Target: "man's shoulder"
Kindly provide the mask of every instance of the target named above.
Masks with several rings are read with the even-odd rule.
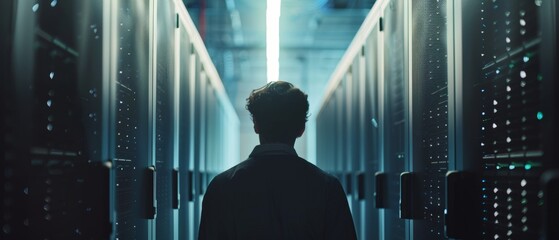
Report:
[[[251,162],[250,163],[251,159],[249,158],[226,170],[217,175],[211,180],[210,185],[214,185],[214,189],[216,187],[221,187],[225,185],[230,184],[235,177],[237,176],[239,171],[241,171],[249,166]]]
[[[232,187],[234,185],[235,179],[240,178],[247,174],[252,174],[252,171],[257,171],[261,170],[259,167],[259,161],[266,160],[260,158],[276,158],[279,156],[272,156],[268,157],[250,158],[243,161],[219,174],[210,182],[210,185],[214,185],[213,188],[223,189]],[[335,176],[328,173],[317,166],[298,156],[289,156],[290,163],[285,162],[285,164],[290,164],[290,166],[297,165],[296,168],[301,169],[305,174],[307,178],[314,178],[327,185],[332,185],[339,181]],[[287,159],[282,159],[281,161],[289,160]]]

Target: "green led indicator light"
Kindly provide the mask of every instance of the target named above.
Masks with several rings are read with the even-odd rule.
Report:
[[[532,166],[530,163],[526,163],[528,164],[525,164],[524,168],[526,169],[524,170],[529,170],[533,167]]]
[[[537,75],[537,80],[540,81],[544,80],[543,79],[543,76],[540,74]]]
[[[510,63],[509,66],[509,68],[512,68],[510,69],[514,68],[515,64],[514,66],[514,63]]]
[[[538,112],[537,114],[537,118],[538,120],[542,120],[543,118],[543,113],[542,112]]]

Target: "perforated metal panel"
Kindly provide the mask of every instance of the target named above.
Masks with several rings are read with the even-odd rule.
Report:
[[[446,0],[430,0],[426,1],[412,1],[412,80],[414,97],[413,102],[414,130],[414,171],[420,173],[422,181],[422,219],[414,224],[413,235],[424,239],[445,239],[444,232],[444,221],[445,183],[444,178],[448,168],[448,85],[446,37],[447,32],[446,15]]]
[[[157,173],[156,197],[157,201],[156,230],[156,235],[157,239],[171,239],[173,232],[173,225],[172,194],[171,190],[172,186],[173,155],[173,151],[175,146],[174,139],[174,121],[176,112],[174,110],[174,70],[173,66],[174,60],[174,37],[176,16],[173,2],[168,0],[157,1],[157,17],[156,19],[157,31],[156,82],[155,122],[156,128],[155,138],[156,150],[155,164]]]
[[[149,99],[149,50],[149,1],[122,1],[118,3],[116,33],[113,39],[116,43],[116,68],[114,74],[115,97],[114,102],[114,144],[116,219],[116,238],[123,239],[147,239],[147,224],[145,206],[147,183],[144,177],[148,164],[149,146],[148,122],[150,118],[148,113]]]
[[[540,175],[542,171],[542,142],[541,121],[545,114],[542,110],[542,103],[540,97],[542,93],[541,82],[543,81],[540,64],[540,36],[538,18],[538,8],[542,1],[511,1],[496,0],[481,2],[481,15],[480,24],[482,52],[480,58],[481,75],[474,87],[480,93],[481,99],[481,122],[479,143],[481,147],[482,168],[482,235],[484,239],[538,239],[540,227],[541,193],[538,187]]]
[[[390,205],[385,211],[385,235],[387,239],[404,239],[406,230],[404,220],[399,218],[399,208],[398,203],[400,199],[400,195],[399,191],[400,187],[399,177],[400,173],[404,171],[405,163],[407,157],[405,151],[406,136],[405,132],[406,128],[406,112],[407,90],[404,73],[405,71],[404,65],[405,61],[404,54],[404,2],[396,0],[390,2],[384,13],[384,32],[385,36],[384,57],[385,105],[385,137],[384,141],[385,149],[384,163],[385,171],[389,174],[388,189],[390,189],[387,198]]]
[[[179,227],[179,239],[189,239],[187,235],[193,231],[190,228],[189,215],[191,212],[189,205],[192,193],[190,186],[193,185],[189,176],[189,167],[191,160],[193,139],[191,138],[192,128],[191,129],[192,122],[191,118],[192,104],[193,99],[191,94],[190,76],[192,69],[190,69],[191,49],[191,44],[185,27],[181,21],[179,25],[180,39],[180,71],[179,75],[180,87],[180,100],[179,105],[180,109],[179,126],[179,183],[180,200],[179,217],[178,223]]]
[[[54,1],[49,4],[42,2],[19,2],[12,6],[13,25],[14,33],[10,47],[10,78],[1,80],[3,91],[10,91],[8,102],[15,111],[4,112],[3,127],[10,128],[3,137],[6,149],[1,164],[7,163],[2,175],[9,180],[4,183],[3,206],[9,210],[3,213],[2,239],[63,239],[108,238],[108,184],[104,185],[109,176],[99,174],[93,164],[101,160],[102,111],[101,106],[102,71],[101,62],[102,3],[58,2]]]
[[[371,36],[368,39],[364,50],[365,60],[365,91],[365,101],[364,105],[365,110],[363,122],[364,126],[363,141],[364,147],[363,151],[365,164],[365,196],[366,200],[365,213],[365,239],[379,239],[379,211],[375,208],[374,197],[374,189],[375,183],[374,178],[374,174],[380,170],[381,152],[382,147],[381,142],[382,135],[380,129],[381,125],[380,106],[380,90],[379,85],[380,81],[379,77],[379,53],[378,40],[379,26],[373,28]]]

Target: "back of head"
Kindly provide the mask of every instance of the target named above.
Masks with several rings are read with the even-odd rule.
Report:
[[[308,96],[299,89],[295,87],[290,83],[282,81],[268,83],[268,84],[258,89],[253,90],[247,101],[246,109],[250,112],[258,133],[268,142],[292,143],[295,139],[301,135],[304,130],[308,115],[309,104],[307,98]]]

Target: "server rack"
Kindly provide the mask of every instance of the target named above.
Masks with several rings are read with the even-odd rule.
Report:
[[[79,3],[69,2],[40,5],[36,3],[10,1],[3,3],[2,48],[2,67],[3,113],[3,127],[2,162],[3,176],[2,239],[41,238],[79,238],[83,235],[98,238],[107,237],[109,233],[108,214],[108,189],[92,189],[96,184],[108,186],[108,177],[105,165],[100,163],[104,156],[101,133],[105,116],[102,112],[104,95],[97,92],[103,85],[100,69],[102,65],[102,45],[100,41],[102,21],[102,15],[97,11],[104,5],[100,3]],[[94,201],[91,196],[100,196],[99,201]],[[68,19],[72,21],[63,26]]]
[[[89,3],[66,1],[8,1],[2,3],[1,45],[2,59],[2,139],[3,198],[1,239],[194,239],[196,235],[200,198],[211,176],[238,162],[239,121],[207,52],[182,2],[146,0],[142,1],[97,1]]]
[[[116,65],[111,71],[111,82],[109,87],[111,92],[109,113],[111,117],[110,122],[111,156],[115,169],[114,173],[115,231],[115,238],[130,239],[148,239],[149,234],[153,234],[153,227],[156,211],[153,192],[155,178],[155,169],[153,165],[153,114],[153,89],[154,77],[150,76],[152,64],[153,52],[153,42],[151,36],[153,18],[151,14],[153,9],[152,2],[145,0],[132,2],[122,1],[112,3],[111,17],[117,20],[118,24],[112,23],[111,42],[116,43],[116,48],[111,49],[112,64]]]
[[[382,236],[381,215],[375,207],[374,187],[375,183],[375,173],[381,170],[382,144],[382,125],[385,121],[382,116],[383,104],[379,101],[384,94],[381,79],[383,74],[376,69],[380,69],[384,62],[383,55],[378,53],[385,49],[381,36],[377,35],[381,30],[379,18],[374,18],[370,15],[365,22],[361,35],[357,35],[352,46],[359,46],[350,49],[343,58],[348,61],[342,61],[333,75],[322,107],[317,114],[317,165],[336,176],[342,184],[346,192],[359,238],[364,239],[378,239]],[[374,9],[372,16],[378,16],[385,8],[386,2],[383,7]],[[397,204],[394,208],[397,214]]]
[[[383,18],[384,46],[384,79],[384,93],[385,101],[384,112],[385,132],[382,140],[384,147],[384,165],[383,170],[387,175],[386,187],[389,191],[385,192],[388,205],[384,210],[384,233],[386,239],[405,239],[409,232],[409,227],[407,222],[402,219],[407,218],[411,218],[411,216],[405,216],[407,212],[402,210],[401,193],[400,174],[409,170],[408,165],[409,154],[408,150],[409,142],[409,108],[407,72],[407,66],[406,23],[405,18],[406,6],[404,1],[390,1],[389,5],[384,9]]]
[[[393,0],[377,2],[333,74],[317,117],[317,164],[329,168],[331,172],[349,171],[350,181],[341,178],[351,196],[359,196],[362,183],[374,186],[374,202],[354,203],[359,199],[351,198],[351,204],[359,236],[366,239],[555,239],[559,233],[552,226],[556,225],[557,194],[556,125],[555,95],[557,70],[557,1],[414,1],[408,2]],[[366,77],[367,90],[351,91],[347,87],[360,84],[362,63],[356,59],[364,45],[367,71],[378,78]],[[380,160],[376,164],[373,158],[365,158],[365,176],[361,178],[362,165],[354,160],[363,151],[354,145],[369,145],[369,151]],[[362,228],[371,228],[370,218],[378,218],[378,234],[362,233]],[[363,108],[361,97],[371,95],[375,101]],[[375,58],[367,57],[368,49],[373,49]],[[360,127],[357,134],[349,123]],[[335,114],[345,114],[352,117],[340,117]],[[370,145],[369,139],[379,143]],[[366,177],[374,173],[374,180]],[[372,203],[377,209],[370,211]]]
[[[416,219],[411,230],[412,236],[419,239],[446,239],[444,230],[445,188],[445,176],[449,168],[449,145],[455,144],[449,138],[449,134],[452,130],[449,123],[451,112],[449,106],[449,94],[453,94],[453,85],[448,83],[450,78],[447,69],[448,56],[447,47],[447,33],[448,1],[412,1],[410,7],[411,32],[410,39],[411,55],[409,59],[411,63],[410,75],[412,124],[411,135],[412,146],[411,157],[412,170],[419,182],[411,194],[417,194],[414,205],[413,214]]]
[[[362,62],[365,75],[363,79],[360,95],[364,102],[360,111],[363,114],[360,119],[365,119],[365,121],[360,121],[361,137],[361,160],[364,165],[364,180],[363,184],[365,201],[364,204],[365,212],[363,213],[365,218],[364,226],[365,232],[363,239],[374,239],[378,238],[381,231],[380,211],[376,210],[377,202],[375,198],[375,173],[382,170],[382,147],[381,142],[384,123],[381,118],[382,114],[383,105],[380,80],[382,79],[379,63],[383,57],[381,48],[382,44],[379,36],[375,34],[371,34],[367,39],[367,43],[362,50]],[[380,32],[380,28],[377,23],[370,32]]]
[[[156,49],[154,62],[156,71],[155,76],[154,92],[155,96],[152,105],[156,106],[153,116],[155,124],[155,150],[154,165],[156,169],[157,182],[156,183],[156,205],[158,210],[156,217],[156,239],[173,239],[175,220],[173,216],[173,183],[172,178],[175,165],[174,158],[174,149],[178,140],[175,136],[178,130],[175,124],[176,119],[175,117],[180,109],[175,108],[175,100],[177,92],[173,91],[177,86],[178,82],[175,76],[174,62],[176,58],[174,54],[175,50],[176,33],[176,13],[174,1],[157,1],[157,8],[155,12],[155,28]]]
[[[507,238],[512,239],[537,239],[542,237],[546,231],[542,229],[544,193],[540,183],[540,177],[545,171],[557,167],[553,159],[556,153],[545,147],[546,142],[556,137],[551,134],[557,130],[550,122],[554,122],[555,111],[550,108],[549,103],[555,100],[554,83],[555,73],[548,70],[556,67],[556,43],[545,46],[542,42],[553,42],[556,37],[546,32],[556,31],[555,1],[517,1],[513,2],[501,1],[482,1],[478,3],[462,3],[463,22],[471,21],[470,26],[463,26],[465,32],[462,44],[464,54],[462,86],[464,98],[474,100],[470,102],[462,102],[466,118],[473,121],[463,123],[464,129],[476,129],[464,138],[467,151],[472,152],[470,162],[463,161],[467,167],[476,172],[480,182],[478,199],[481,209],[479,222],[481,239]]]

